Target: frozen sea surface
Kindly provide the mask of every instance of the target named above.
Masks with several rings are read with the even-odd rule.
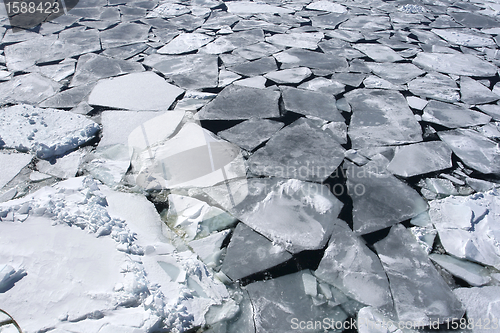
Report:
[[[113,332],[226,333],[311,332],[408,333],[441,331],[467,333],[494,332],[500,317],[500,248],[498,187],[500,183],[500,21],[498,4],[490,0],[413,2],[310,0],[273,1],[169,0],[90,0],[66,5],[66,13],[27,30],[11,26],[5,5],[0,8],[0,310],[6,311],[24,332]],[[0,332],[19,331],[0,311]]]

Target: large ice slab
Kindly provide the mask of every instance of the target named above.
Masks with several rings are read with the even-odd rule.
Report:
[[[315,1],[306,6],[307,9],[322,11],[325,11],[335,13],[343,13],[347,12],[347,8],[344,6],[340,4],[327,1]]]
[[[239,1],[237,2],[230,2],[227,4],[228,12],[237,14],[241,14],[246,15],[251,14],[270,13],[281,14],[292,13],[293,11],[287,8],[276,6],[274,6],[264,3],[245,1]]]
[[[497,70],[496,66],[473,55],[469,54],[430,53],[422,52],[417,54],[417,55],[413,61],[414,64],[428,71],[435,71],[450,74],[480,77],[488,77],[496,75]]]
[[[265,119],[250,119],[228,129],[217,133],[218,136],[233,143],[246,150],[251,151],[261,144],[266,141],[275,133],[283,127],[283,123]]]
[[[310,69],[306,67],[300,67],[298,68],[286,69],[282,70],[269,72],[263,76],[267,77],[266,78],[280,84],[300,83],[307,78],[313,74]]]
[[[394,158],[392,159],[387,168],[392,174],[404,177],[410,177],[440,170],[452,167],[451,155],[452,153],[451,149],[444,143],[439,141],[427,142],[419,143],[397,147]]]
[[[234,231],[229,244],[227,248],[227,252],[222,265],[221,270],[229,277],[234,280],[240,279],[276,266],[292,258],[292,255],[281,247],[272,243],[270,240],[259,234],[243,223],[239,223]]]
[[[456,82],[448,76],[437,73],[429,73],[423,77],[415,79],[408,83],[408,90],[417,96],[426,97],[446,102],[457,102],[460,98]]]
[[[28,104],[37,104],[57,93],[62,86],[61,84],[45,77],[37,73],[30,73],[32,74],[21,75],[17,76],[6,82],[0,84],[0,103],[4,105],[9,104],[27,103]]]
[[[337,109],[335,98],[330,94],[301,89],[290,87],[282,87],[281,90],[285,110],[297,113],[317,117],[328,121],[341,122],[346,121]]]
[[[314,50],[316,49],[319,41],[324,37],[323,33],[318,32],[308,33],[297,33],[293,32],[295,33],[276,34],[272,36],[264,38],[267,42],[281,46],[284,46]]]
[[[101,121],[103,128],[103,134],[98,146],[102,147],[115,144],[130,145],[134,147],[140,147],[143,149],[148,146],[145,142],[141,144],[137,141],[143,141],[143,133],[134,132],[138,125],[141,125],[141,129],[143,128],[147,135],[148,144],[154,144],[169,137],[177,127],[184,116],[185,112],[181,111],[168,111],[161,113],[154,111],[104,111],[101,115]]]
[[[321,181],[327,179],[331,173],[333,173],[343,160],[345,149],[338,143],[334,137],[311,122],[299,119],[294,123],[281,130],[274,135],[264,147],[258,150],[249,158],[248,163],[250,170],[254,173],[260,175],[315,181]]]
[[[280,116],[278,105],[278,100],[280,96],[279,92],[267,89],[262,89],[230,85],[222,90],[213,101],[207,104],[198,114],[201,120],[233,120],[257,118],[271,118]]]
[[[438,101],[430,101],[423,110],[422,120],[441,125],[450,128],[465,127],[477,125],[482,125],[488,123],[491,119],[491,117],[480,112],[465,108],[465,107]]]
[[[452,44],[461,46],[472,47],[484,47],[496,45],[494,41],[486,35],[477,33],[473,33],[470,29],[467,33],[467,30],[457,29],[432,29],[431,31]]]
[[[168,83],[162,78],[152,72],[137,73],[129,74],[114,78],[100,80],[89,95],[88,104],[95,105],[118,108],[133,110],[167,110],[175,100],[184,90]]]
[[[347,190],[353,201],[353,231],[358,234],[365,234],[380,230],[411,218],[427,210],[427,204],[416,191],[395,177],[385,169],[389,161],[381,155],[375,155],[370,162],[362,166],[358,166],[354,164],[347,164]]]
[[[281,69],[297,67],[307,67],[311,69],[321,69],[332,73],[335,72],[345,72],[348,68],[348,64],[345,58],[330,54],[326,54],[297,48],[293,48],[273,55],[277,61],[281,63]]]
[[[495,101],[500,99],[500,96],[492,92],[490,89],[479,82],[463,75],[460,79],[460,86],[461,100],[466,103],[471,104],[483,104]]]
[[[27,105],[18,105],[2,109],[0,113],[0,136],[4,144],[4,148],[13,148],[23,152],[30,151],[40,158],[45,159],[64,154],[91,140],[96,135],[100,128],[98,124],[82,116],[70,112],[52,109],[42,109]]]
[[[117,47],[121,46],[128,45],[140,42],[146,42],[148,39],[148,34],[151,26],[137,23],[122,22],[116,26],[106,30],[100,32],[99,36],[101,41],[102,47],[105,49],[113,47]]]
[[[175,84],[186,89],[196,89],[217,87],[218,83],[218,57],[215,55],[197,54],[171,57],[154,54],[145,59],[144,64],[154,68],[169,78],[173,80]]]
[[[33,157],[29,154],[22,154],[2,152],[0,155],[0,170],[2,170],[0,177],[0,190],[21,171],[24,167],[30,163]]]
[[[209,188],[203,190],[226,210],[250,227],[276,244],[293,253],[309,250],[319,249],[326,245],[333,226],[337,221],[336,219],[343,205],[330,191],[327,186],[295,180],[286,180],[274,178],[250,178],[245,180],[235,181]],[[229,187],[232,195],[227,194]]]
[[[387,278],[378,257],[357,237],[347,225],[348,224],[338,222],[334,227],[329,244],[317,269],[313,274],[318,278],[334,286],[350,297],[364,304],[369,305],[389,311],[392,310],[392,298]]]
[[[439,265],[455,276],[465,281],[473,286],[481,286],[487,284],[492,280],[488,273],[488,270],[482,266],[468,261],[462,260],[456,258],[451,256],[433,253],[429,255],[431,260]]]
[[[496,222],[498,214],[498,203],[500,202],[496,189],[488,192],[475,194],[465,197],[455,196],[451,196],[444,199],[431,201],[429,213],[431,220],[438,231],[439,236],[445,250],[451,255],[498,268],[500,267],[500,251],[497,245],[499,240],[499,228]]]
[[[410,110],[406,101],[402,95],[398,92],[376,89],[358,89],[345,94],[345,97],[352,108],[353,114],[349,128],[349,135],[351,139],[353,148],[358,148],[418,142],[422,140],[421,128]]]
[[[275,61],[273,57],[265,57],[260,59],[248,62],[244,62],[240,64],[237,64],[228,68],[230,70],[238,74],[246,76],[252,76],[261,75],[269,72],[276,71],[278,68]]]
[[[162,54],[178,54],[187,53],[196,50],[212,41],[214,38],[210,36],[204,34],[198,33],[182,33],[176,37],[171,41],[157,51],[157,53]]]
[[[82,54],[92,52],[99,51],[101,48],[98,31],[93,29],[85,30],[85,27],[78,27],[65,30],[59,34],[59,38],[55,35],[46,36],[29,39],[23,42],[5,46],[5,54],[7,65],[9,71],[21,71],[35,64],[57,61]]]
[[[387,80],[392,83],[397,84],[402,84],[406,83],[412,79],[425,73],[425,72],[420,69],[413,64],[405,63],[378,63],[366,62],[366,66],[375,74],[380,77]]]
[[[352,47],[364,53],[369,57],[377,62],[394,62],[399,61],[404,59],[392,49],[388,46],[376,44],[354,44]]]
[[[100,79],[136,72],[144,71],[144,67],[139,63],[124,60],[114,59],[91,53],[91,54],[82,55],[78,60],[75,74],[72,79],[70,86],[77,86],[97,81]]]
[[[445,142],[462,161],[468,166],[480,172],[487,174],[500,174],[500,157],[498,153],[498,145],[492,140],[471,129],[456,129],[454,130],[438,132],[440,139]]]
[[[216,137],[211,133],[195,123],[188,122],[171,138],[152,146],[146,145],[132,160],[133,171],[137,185],[149,190],[176,188],[207,187],[236,178],[244,177],[246,172],[242,156],[238,147]],[[143,142],[148,142],[146,133]],[[139,126],[138,134],[142,133]]]
[[[443,322],[462,317],[464,313],[460,302],[429,260],[427,255],[414,238],[401,224],[392,227],[387,237],[374,245],[380,259],[389,279],[390,286],[399,322],[413,322],[412,326],[425,326],[435,321]]]
[[[303,275],[310,276],[309,271],[301,271],[295,273],[264,281],[255,282],[245,287],[249,293],[255,314],[254,319],[257,332],[282,333],[286,333],[292,330],[298,332],[312,332],[317,333],[325,331],[323,325],[331,330],[336,322],[342,322],[347,318],[347,314],[338,306],[331,306],[327,303],[318,306],[314,305],[312,297],[307,294],[306,285],[304,282]],[[314,327],[315,321],[320,321],[322,325]],[[311,283],[314,283],[314,288],[317,288],[316,283],[313,276]],[[306,322],[310,322],[312,326],[304,328]],[[302,322],[302,330],[298,324]]]

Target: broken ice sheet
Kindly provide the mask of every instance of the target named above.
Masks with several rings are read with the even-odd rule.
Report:
[[[235,85],[230,85],[223,89],[214,100],[207,104],[198,114],[201,120],[233,120],[257,118],[272,118],[280,116],[278,105],[278,100],[280,96],[279,92],[268,89],[260,89],[247,87],[243,87]]]
[[[377,63],[367,62],[366,64],[374,74],[395,84],[404,84],[412,79],[425,73],[413,64],[405,63]]]
[[[387,278],[378,257],[366,246],[360,238],[354,234],[346,223],[338,221],[333,230],[329,244],[317,269],[313,274],[318,278],[329,283],[339,289],[348,296],[364,304],[373,306],[390,312],[392,309],[392,298]]]
[[[254,61],[241,63],[227,68],[230,70],[238,74],[245,76],[254,76],[264,74],[269,72],[276,71],[278,67],[277,68],[276,62],[273,57],[265,57],[267,58],[262,58]]]
[[[467,31],[468,30],[456,29],[432,29],[431,31],[452,44],[457,45],[471,47],[484,47],[496,45],[494,41],[487,35],[483,34],[475,33],[471,30]]]
[[[302,118],[276,133],[263,148],[256,151],[248,160],[248,164],[251,172],[258,175],[272,176],[284,178],[292,178],[313,181],[322,181],[328,178],[343,160],[345,150],[328,131],[320,129],[314,122]]]
[[[148,35],[150,28],[150,26],[144,24],[134,23],[129,23],[125,22],[106,30],[100,32],[100,38],[103,49],[122,46],[142,42],[146,42],[148,39]]]
[[[295,180],[285,180],[277,178],[250,178],[243,181],[235,181],[209,188],[203,190],[226,210],[250,227],[276,244],[293,253],[321,248],[325,246],[337,217],[343,205],[330,191],[327,186]],[[227,196],[228,186],[231,190],[231,196]]]
[[[162,54],[178,54],[187,53],[196,50],[212,41],[214,38],[204,34],[198,33],[182,33],[176,37],[171,41],[157,51],[157,53]]]
[[[106,78],[134,72],[139,72],[144,71],[144,67],[139,63],[116,59],[109,58],[91,53],[79,57],[75,73],[70,84],[71,87],[86,84],[97,81],[102,78]]]
[[[5,55],[9,71],[21,71],[28,68],[37,63],[46,63],[56,61],[86,53],[98,51],[101,49],[98,31],[93,29],[87,30],[83,27],[66,29],[59,34],[59,39],[56,35],[33,38],[23,42],[6,46],[5,49]]]
[[[430,259],[448,271],[455,276],[465,281],[473,286],[481,286],[489,283],[491,280],[487,269],[480,265],[467,261],[458,259],[454,257],[446,255],[442,255],[434,253],[429,255]]]
[[[441,101],[453,103],[458,101],[460,98],[456,82],[448,76],[437,73],[429,73],[422,77],[416,78],[408,83],[408,90],[412,93],[418,96],[432,98]]]
[[[370,162],[360,167],[352,163],[346,164],[347,180],[347,189],[345,189],[352,198],[353,202],[353,231],[358,234],[365,234],[380,230],[411,218],[427,210],[428,207],[426,203],[416,191],[389,173],[386,169],[388,162],[386,158],[379,154],[372,157]]]
[[[90,82],[92,83],[82,85],[64,90],[59,92],[52,96],[46,99],[39,104],[40,107],[59,108],[70,108],[77,107],[80,103],[85,103],[88,96],[94,87],[96,82]]]
[[[261,272],[285,262],[291,259],[292,255],[281,247],[272,243],[270,240],[259,234],[243,223],[239,223],[234,231],[229,244],[227,248],[227,252],[222,265],[221,270],[229,277],[233,280],[241,279],[256,273]]]
[[[386,80],[374,75],[370,75],[363,81],[364,87],[368,89],[385,89],[394,90],[398,90],[402,91],[407,89],[401,85],[396,85]]]
[[[21,171],[24,167],[30,163],[33,157],[29,154],[20,154],[16,153],[0,152],[0,169],[2,172],[0,176],[0,190]]]
[[[248,151],[251,151],[262,143],[266,141],[275,133],[283,127],[283,123],[265,119],[250,119],[228,129],[217,133],[220,137],[231,142]]]
[[[432,53],[422,52],[417,54],[413,62],[416,65],[427,71],[436,71],[442,73],[478,77],[490,77],[495,75],[497,71],[496,66],[473,55],[469,54],[464,54]]]
[[[455,105],[438,101],[430,101],[424,109],[422,120],[429,122],[438,124],[450,128],[465,127],[477,125],[482,125],[488,123],[492,118],[480,112],[465,108],[464,106]]]
[[[167,110],[175,100],[184,90],[168,83],[160,76],[152,72],[139,72],[125,75],[113,78],[100,80],[89,95],[88,104],[133,110]]]
[[[249,293],[255,314],[254,318],[257,332],[281,333],[289,332],[295,327],[299,328],[299,322],[309,322],[313,324],[316,321],[320,321],[330,323],[333,325],[337,322],[342,322],[349,316],[338,306],[331,306],[326,302],[321,305],[315,305],[314,300],[311,295],[307,294],[309,287],[317,288],[314,276],[311,282],[315,286],[311,286],[303,281],[303,274],[311,275],[308,271],[300,271],[295,273],[290,274],[264,281],[260,281],[249,284],[245,288]],[[315,328],[312,325],[306,332],[324,332],[323,328]],[[304,333],[307,330],[297,330]],[[338,331],[333,328],[333,332]],[[334,326],[330,326],[330,330]]]
[[[191,89],[212,88],[218,86],[218,59],[216,55],[197,54],[173,57],[154,54],[145,59],[144,64],[152,67],[159,71],[167,77],[174,81],[174,83],[186,89]]]
[[[329,94],[336,95],[342,93],[345,89],[345,85],[335,80],[331,80],[321,77],[317,77],[307,81],[298,86],[298,88],[303,89],[321,92]]]
[[[464,313],[461,303],[454,295],[450,288],[436,270],[416,240],[405,227],[399,224],[391,228],[388,236],[374,245],[380,259],[388,277],[396,311],[400,322],[412,322],[414,326],[426,326],[432,321],[444,322],[456,318],[461,318]]]
[[[468,166],[480,172],[487,174],[500,174],[500,157],[498,153],[498,147],[497,143],[470,129],[456,129],[454,130],[438,132],[440,139],[445,142],[462,161]]]
[[[264,75],[268,79],[280,84],[295,83],[299,83],[309,77],[312,73],[310,69],[306,67],[299,67],[297,68],[287,69],[275,71],[271,71]]]
[[[349,128],[349,134],[354,149],[366,147],[389,145],[418,142],[422,140],[421,128],[415,118],[403,96],[399,92],[376,89],[358,89],[345,94],[345,97],[353,109],[353,114]]]
[[[37,73],[30,74],[14,76],[11,80],[0,84],[0,104],[16,104],[21,103],[36,104],[56,94],[62,86],[61,84],[45,77]]]
[[[460,79],[460,87],[461,99],[464,103],[473,104],[483,104],[495,101],[500,99],[500,96],[492,92],[489,88],[477,81],[463,75]]]
[[[492,190],[487,192],[474,194],[466,197],[452,196],[439,200],[434,200],[430,202],[430,207],[429,214],[433,223],[437,230],[442,244],[446,252],[454,256],[497,268],[500,268],[500,251],[497,246],[500,236],[500,230],[496,222],[496,216],[498,216],[498,207],[499,199],[497,190]]]
[[[171,138],[153,146],[149,146],[132,159],[133,172],[136,184],[147,190],[174,188],[186,188],[212,186],[221,182],[240,177],[244,177],[246,172],[242,156],[238,147],[218,138],[213,134],[194,123],[188,122]]]
[[[5,144],[3,148],[14,148],[20,151],[30,151],[40,158],[44,159],[48,159],[54,156],[63,155],[67,152],[72,150],[94,138],[100,128],[99,125],[83,116],[69,112],[52,109],[42,109],[27,105],[18,105],[5,108],[0,113],[0,136]]]
[[[264,38],[267,42],[281,46],[285,46],[298,48],[302,48],[306,49],[315,50],[319,41],[325,36],[321,33],[317,32],[315,33],[296,33],[276,34],[272,36]]]
[[[362,52],[372,59],[377,62],[394,62],[399,61],[404,59],[397,54],[394,50],[385,45],[373,44],[354,44],[352,47]]]
[[[240,1],[236,2],[230,2],[227,4],[228,12],[238,14],[246,15],[250,14],[271,13],[279,14],[286,13],[292,13],[292,10],[285,8],[277,6],[273,6],[268,4],[256,2],[244,1]]]
[[[50,175],[63,179],[75,177],[79,169],[84,153],[79,150],[68,154],[64,156],[51,161],[41,160],[36,163],[36,167],[39,171],[44,173]]]
[[[395,155],[387,167],[387,170],[393,174],[405,177],[409,177],[445,169],[452,167],[451,155],[452,153],[451,149],[444,143],[439,141],[433,141],[429,142],[426,142],[396,147]]]
[[[223,230],[235,224],[237,220],[226,212],[217,207],[211,206],[205,202],[191,197],[174,194],[169,194],[168,199],[169,207],[166,218],[167,224],[184,239],[188,241],[205,238],[215,231]]]
[[[285,111],[290,111],[301,114],[308,115],[323,119],[329,121],[343,122],[345,120],[336,107],[336,102],[334,97],[330,94],[306,90],[283,86],[281,89],[284,106]]]
[[[311,69],[318,69],[327,71],[331,73],[338,72],[347,72],[348,64],[345,58],[333,55],[296,48],[292,48],[276,54],[273,54],[277,61],[281,63],[281,69],[299,67],[307,67]]]

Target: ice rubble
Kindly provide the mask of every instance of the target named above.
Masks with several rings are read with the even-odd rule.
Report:
[[[229,296],[222,284],[189,252],[177,252],[167,239],[175,236],[164,227],[152,204],[139,195],[115,192],[87,177],[69,179],[52,187],[46,187],[24,198],[1,204],[2,228],[9,241],[2,243],[2,262],[9,260],[17,264],[22,263],[27,275],[17,281],[15,287],[0,294],[2,305],[27,332],[49,329],[76,330],[94,330],[105,325],[118,329],[131,325],[146,331],[165,324],[178,332],[204,323],[204,315],[212,305],[227,301]],[[44,297],[33,299],[33,295],[41,293]],[[63,267],[73,267],[69,274]],[[24,307],[24,302],[29,302],[34,306]],[[23,244],[21,252],[15,244]],[[73,283],[74,279],[81,281],[77,286]]]

